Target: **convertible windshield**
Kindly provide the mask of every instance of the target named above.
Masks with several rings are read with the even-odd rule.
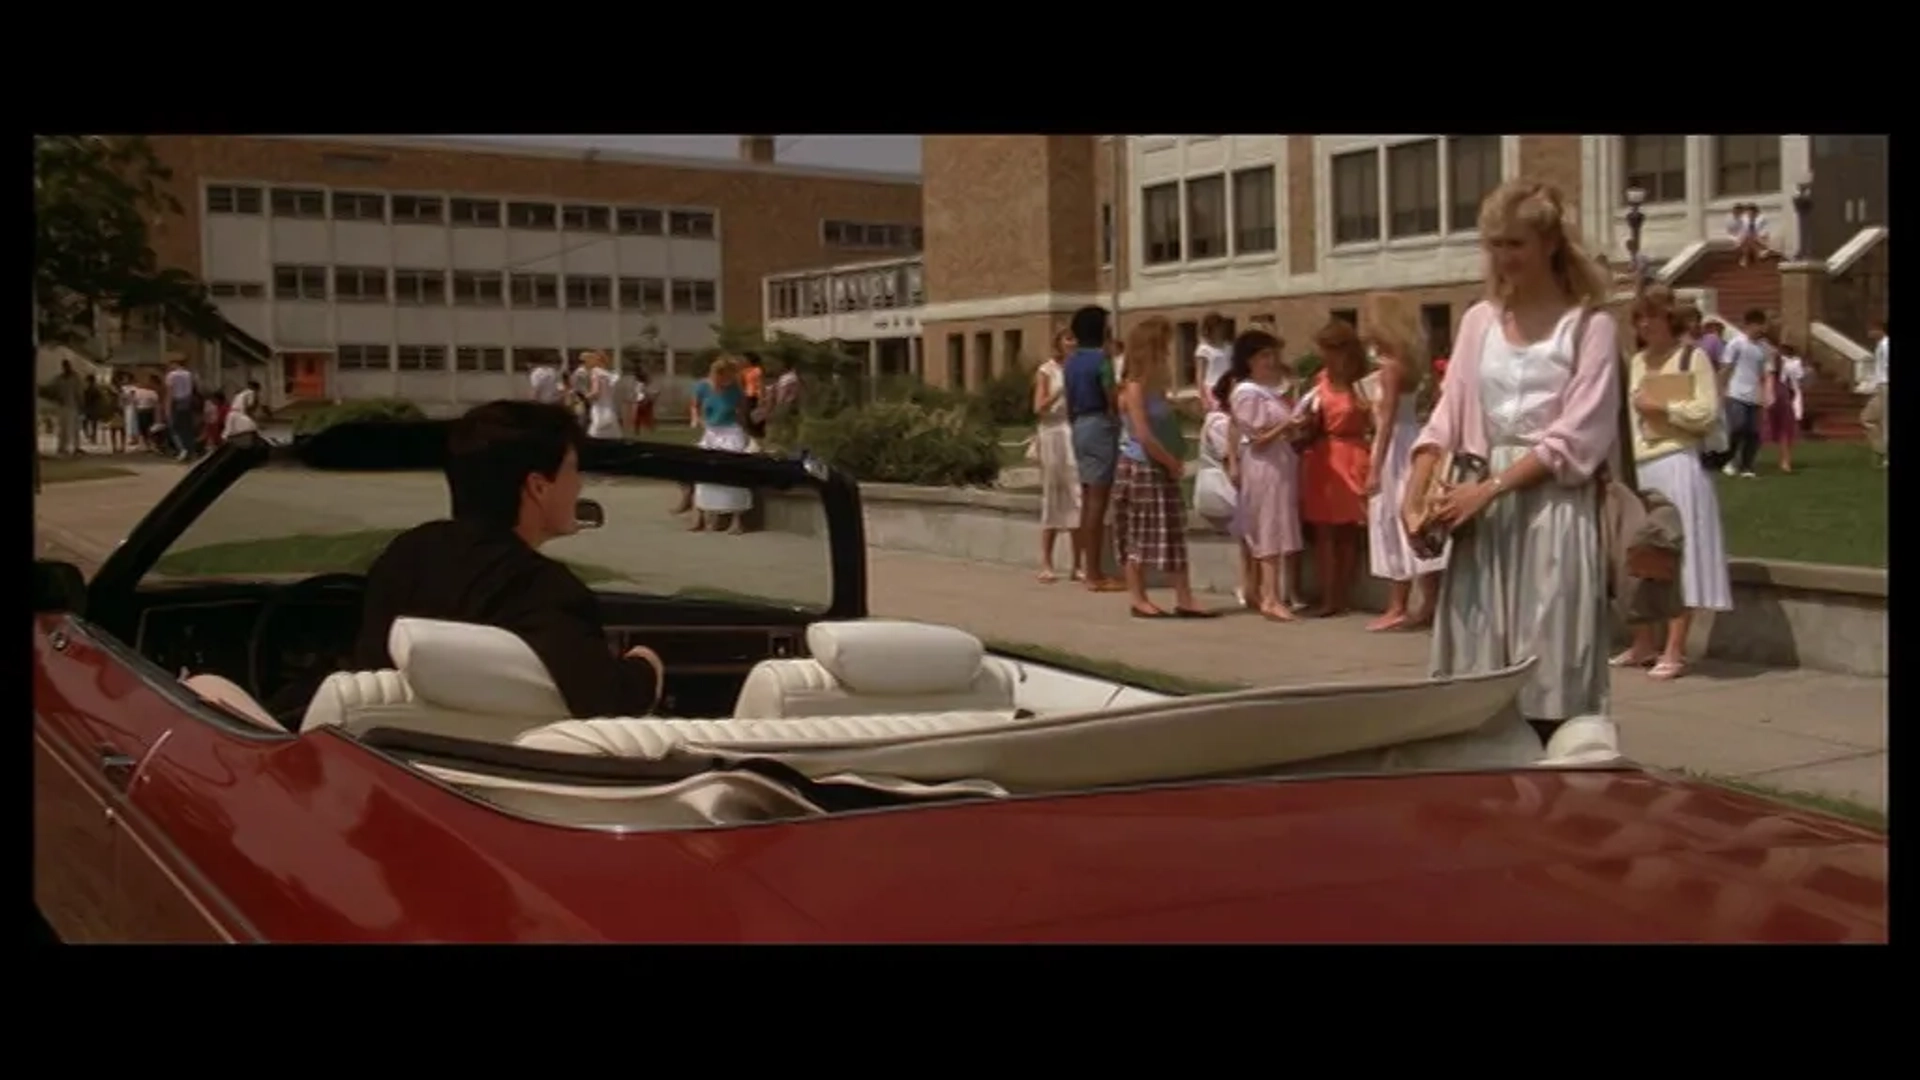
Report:
[[[703,599],[824,612],[832,606],[833,578],[828,522],[818,496],[812,489],[756,490],[743,534],[689,532],[690,516],[673,513],[682,498],[682,487],[669,481],[588,473],[581,497],[601,504],[605,525],[548,543],[543,552],[564,562],[595,590],[682,599]],[[415,525],[448,515],[446,480],[438,471],[337,472],[278,462],[251,470],[220,496],[168,549],[147,578],[172,583],[199,580],[286,580],[333,572],[364,573],[393,537]]]

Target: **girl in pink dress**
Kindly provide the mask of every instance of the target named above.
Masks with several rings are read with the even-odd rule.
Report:
[[[1289,440],[1299,428],[1292,404],[1280,391],[1285,377],[1280,358],[1284,343],[1266,330],[1250,330],[1235,339],[1229,375],[1243,374],[1228,400],[1235,427],[1244,439],[1239,471],[1240,484],[1236,509],[1236,531],[1258,568],[1258,611],[1270,621],[1291,622],[1297,618],[1282,600],[1282,572],[1290,581],[1302,542],[1297,457]]]

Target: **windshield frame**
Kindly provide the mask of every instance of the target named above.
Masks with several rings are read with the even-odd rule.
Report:
[[[444,464],[450,421],[367,421],[341,424],[288,443],[273,443],[251,432],[238,435],[199,463],[157,503],[102,565],[89,586],[89,603],[108,611],[140,590],[160,560],[197,520],[244,477],[258,469],[287,465],[328,472],[440,471]],[[828,527],[829,559],[833,576],[830,605],[810,617],[822,620],[859,619],[868,615],[864,525],[857,485],[848,475],[802,453],[791,458],[740,454],[648,442],[588,440],[581,451],[581,469],[591,474],[695,484],[706,483],[780,491],[809,490],[819,499]]]

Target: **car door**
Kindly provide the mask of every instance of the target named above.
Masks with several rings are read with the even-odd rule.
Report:
[[[33,761],[34,894],[36,906],[61,940],[78,943],[127,940],[121,921],[115,847],[123,796],[119,786],[131,776],[141,745],[136,736],[97,710],[84,708],[72,688],[97,682],[100,672],[96,656],[80,642],[73,624],[64,616],[45,616],[36,624]]]

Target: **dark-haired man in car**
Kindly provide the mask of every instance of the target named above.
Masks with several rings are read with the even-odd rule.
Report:
[[[452,518],[419,525],[395,538],[369,571],[362,626],[356,649],[356,667],[367,670],[393,668],[387,640],[395,618],[417,617],[500,627],[524,639],[543,663],[574,717],[636,716],[649,714],[661,696],[664,670],[658,655],[640,646],[617,658],[610,652],[596,596],[565,565],[538,552],[544,542],[577,531],[576,504],[582,487],[578,453],[586,437],[576,417],[562,404],[504,400],[476,406],[453,424],[445,469],[451,496]]]

